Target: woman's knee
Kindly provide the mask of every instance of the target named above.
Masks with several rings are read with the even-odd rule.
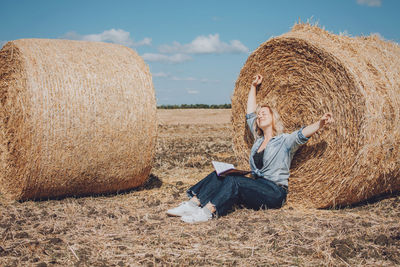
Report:
[[[226,176],[225,178],[224,176],[224,181],[222,181],[226,184],[237,184],[237,179],[236,177],[238,176]]]
[[[239,192],[239,187],[237,182],[237,178],[234,176],[226,176],[224,179],[222,186],[223,190],[225,190],[224,189],[235,194],[238,194]]]

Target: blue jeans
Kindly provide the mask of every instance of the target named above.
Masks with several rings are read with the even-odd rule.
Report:
[[[217,215],[220,216],[226,215],[236,204],[243,205],[247,208],[256,209],[254,210],[269,208],[280,208],[284,203],[286,199],[287,191],[273,182],[263,178],[252,179],[241,176],[231,176],[221,177],[217,176],[215,170],[196,184],[187,190],[187,194],[190,198],[196,196],[200,201],[202,207],[210,202],[215,206]]]

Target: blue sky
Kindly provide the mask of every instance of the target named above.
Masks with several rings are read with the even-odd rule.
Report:
[[[240,1],[211,1],[173,0],[167,1],[143,0],[137,1],[107,0],[0,0],[0,47],[8,40],[27,38],[57,38],[98,41],[119,43],[131,47],[139,53],[149,66],[152,74],[158,105],[167,104],[220,104],[229,103],[237,77],[249,54],[265,41],[274,36],[278,36],[288,31],[299,18],[304,22],[310,19],[334,33],[344,33],[352,36],[376,33],[388,40],[400,43],[400,21],[398,13],[400,9],[400,0],[302,0],[258,1],[254,0]]]

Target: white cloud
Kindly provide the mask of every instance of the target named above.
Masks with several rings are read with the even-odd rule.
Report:
[[[218,54],[225,53],[248,53],[249,49],[243,44],[238,40],[231,40],[229,44],[221,41],[218,34],[211,35],[205,36],[199,36],[194,39],[191,43],[182,45],[178,42],[174,42],[173,45],[163,45],[158,48],[161,53],[173,53],[196,54],[210,54],[214,53]]]
[[[106,42],[115,43],[131,47],[138,46],[151,45],[152,38],[144,38],[143,40],[136,42],[130,37],[130,33],[121,29],[110,29],[112,30],[107,30],[99,34],[81,35],[73,31],[65,33],[61,38],[75,40],[93,41],[98,42]]]
[[[199,82],[206,83],[218,83],[221,81],[219,80],[211,80],[204,78],[203,78],[199,80],[201,81]]]
[[[170,78],[170,80],[179,81],[197,81],[197,79],[192,77],[183,77],[185,78],[179,77],[174,76]]]
[[[186,77],[181,77],[173,76],[167,73],[163,72],[160,72],[152,74],[153,77],[158,77],[165,78],[169,80],[176,81],[198,81],[202,83],[218,83],[221,81],[219,80],[212,80],[205,78]]]
[[[191,89],[187,89],[187,93],[190,94],[198,94],[199,92],[199,91]]]
[[[163,72],[159,72],[157,73],[153,73],[152,76],[155,77],[167,77],[170,75],[168,74]]]
[[[191,60],[192,59],[190,56],[183,54],[166,55],[160,54],[150,53],[146,53],[140,56],[146,61],[153,62],[175,63],[180,63]]]
[[[135,46],[140,46],[151,45],[152,39],[147,37],[142,40],[135,43]]]
[[[382,5],[382,1],[384,0],[357,0],[357,4],[361,5],[365,5],[373,7],[380,7]]]

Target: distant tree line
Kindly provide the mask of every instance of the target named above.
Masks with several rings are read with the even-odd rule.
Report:
[[[163,109],[229,109],[231,108],[231,104],[221,104],[217,105],[213,104],[214,105],[202,104],[183,104],[179,105],[161,105],[156,108]]]

